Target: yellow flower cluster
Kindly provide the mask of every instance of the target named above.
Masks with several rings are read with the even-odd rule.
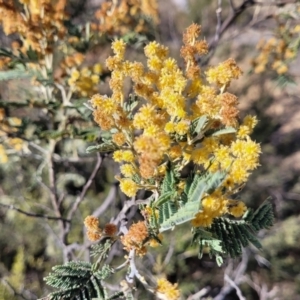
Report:
[[[98,84],[100,80],[100,76],[102,72],[101,64],[97,64],[90,68],[85,67],[78,71],[77,68],[73,68],[70,73],[70,78],[68,79],[68,83],[72,90],[76,92],[83,97],[86,97],[91,96],[97,92],[97,84]]]
[[[275,36],[267,40],[260,40],[257,46],[257,50],[261,53],[252,61],[255,73],[261,73],[265,71],[270,67],[277,72],[278,76],[284,74],[288,71],[288,66],[292,60],[296,58],[297,50],[297,45],[300,40],[300,25],[291,26],[291,23],[285,21],[285,25],[279,24],[277,31]]]
[[[221,194],[219,190],[207,196],[202,200],[202,211],[198,213],[195,217],[191,222],[194,227],[198,227],[201,226],[206,227],[210,226],[214,218],[221,216],[226,213],[227,213],[227,206],[228,200]]]
[[[117,227],[116,225],[111,223],[107,223],[104,228],[105,229],[101,229],[99,226],[99,219],[93,216],[87,216],[84,221],[84,224],[87,229],[87,235],[89,240],[92,241],[98,241],[103,236],[112,237],[116,235],[117,231]]]
[[[149,241],[149,246],[153,248],[155,248],[161,245],[162,244],[158,242],[160,241],[161,243],[163,239],[163,236],[160,232],[157,237],[160,240],[158,241],[157,239],[153,238],[152,237]]]
[[[159,299],[172,300],[176,300],[180,299],[180,292],[178,289],[178,285],[176,284],[171,284],[167,279],[163,278],[157,280],[157,284],[156,293],[159,298]]]
[[[139,33],[145,33],[149,30],[149,26],[147,26],[145,18],[142,16],[150,16],[153,22],[156,24],[158,23],[158,15],[157,0],[122,0],[120,1],[107,1],[103,2],[100,9],[96,11],[95,16],[98,22],[92,23],[92,29],[97,30],[102,33],[106,33],[110,35],[120,34],[123,35],[131,31]]]
[[[235,61],[231,58],[215,67],[209,69],[206,73],[206,77],[208,82],[211,83],[216,83],[219,87],[228,86],[230,83],[232,79],[238,79],[239,77],[242,73],[239,67],[237,66]]]
[[[220,190],[217,191],[205,197],[202,201],[202,207],[201,211],[197,213],[195,217],[191,222],[194,227],[198,227],[200,226],[205,227],[209,227],[212,223],[214,218],[219,217],[227,213],[232,215],[237,218],[242,216],[246,211],[246,205],[242,201],[238,201],[232,200],[221,194]]]
[[[204,211],[198,215],[194,222],[195,226],[209,226],[214,218],[229,212],[227,208],[228,199],[222,195],[225,187],[227,195],[238,186],[246,182],[251,172],[259,165],[258,160],[260,152],[260,146],[249,138],[257,122],[256,118],[252,116],[246,116],[240,125],[238,121],[238,100],[236,96],[226,91],[233,79],[237,79],[242,73],[234,60],[230,59],[202,73],[194,56],[203,54],[207,52],[207,42],[197,40],[201,31],[199,26],[194,24],[189,27],[184,35],[184,45],[181,50],[181,54],[186,64],[185,72],[178,67],[177,61],[168,55],[168,48],[155,42],[150,42],[144,49],[147,67],[138,62],[131,62],[124,59],[126,46],[122,40],[115,40],[112,45],[114,55],[108,58],[106,62],[108,69],[112,71],[110,86],[113,92],[110,97],[98,95],[92,96],[91,103],[94,109],[94,119],[103,130],[113,130],[112,142],[118,149],[114,151],[113,159],[121,164],[121,172],[124,177],[119,178],[121,190],[128,196],[133,197],[139,189],[158,190],[166,172],[166,164],[170,161],[175,164],[178,171],[182,170],[188,163],[192,162],[201,168],[209,168],[209,172],[226,171],[228,175],[221,188],[212,195],[205,195],[203,202]],[[128,102],[124,93],[124,83],[126,76],[132,80],[134,94],[141,99],[138,109],[128,108]],[[231,129],[231,133],[216,135],[195,135],[192,130],[193,125],[200,117],[206,117],[207,121],[204,128],[204,132]],[[178,187],[178,192],[182,191],[182,187]],[[206,76],[206,84],[202,76]]]
[[[8,135],[17,131],[17,127],[21,125],[22,121],[21,119],[14,117],[6,117],[4,108],[0,108],[0,160],[0,164],[3,163],[8,163],[7,149],[12,149],[16,151],[20,151],[25,148],[27,143],[22,140],[22,139],[14,137],[11,137]]]
[[[64,11],[66,3],[66,0],[54,0],[56,1],[48,0],[41,1],[33,0],[22,0],[18,1],[23,5],[24,14],[19,8],[16,1],[10,0],[0,0],[0,23],[2,24],[4,32],[7,35],[18,33],[22,41],[22,45],[20,50],[24,53],[30,49],[34,50],[44,55],[47,53],[52,52],[52,48],[56,38],[62,39],[66,33],[66,27],[64,26],[64,22],[66,15]]]
[[[241,201],[228,200],[228,212],[235,217],[240,217],[246,212],[247,208],[245,204]]]

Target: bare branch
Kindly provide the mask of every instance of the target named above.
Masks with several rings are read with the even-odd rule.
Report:
[[[209,55],[208,60],[210,56],[211,57],[215,50],[222,36],[227,30],[245,10],[250,7],[257,5],[259,6],[268,5],[281,7],[282,6],[295,3],[298,1],[296,0],[290,0],[274,2],[259,1],[251,0],[244,0],[239,6],[235,7],[234,8],[233,1],[229,0],[230,5],[232,9],[231,8],[231,13],[225,20],[219,28],[221,8],[220,10],[220,0],[218,0],[217,19],[217,27],[215,36],[209,43]]]
[[[233,281],[226,273],[224,277],[225,281],[226,281],[234,288],[235,288],[237,295],[238,296],[240,300],[246,300],[246,299],[242,294],[242,293],[240,289],[234,281]]]
[[[294,4],[298,1],[296,0],[292,1],[286,0],[288,1],[283,1],[267,2],[263,0],[261,1],[254,1],[256,0],[253,1],[255,5],[266,6],[277,6],[279,7],[284,6],[290,4]]]
[[[16,207],[13,205],[9,205],[1,203],[0,204],[0,205],[7,208],[18,212],[27,216],[32,217],[40,218],[52,220],[58,220],[63,221],[69,223],[70,221],[70,220],[59,217],[51,216],[40,214],[33,213],[25,211]]]
[[[207,293],[212,289],[209,287],[204,287],[206,288],[202,288],[201,290],[194,294],[189,296],[187,300],[195,300],[202,299],[203,296],[207,295]]]
[[[126,214],[127,212],[132,206],[142,204],[149,204],[150,198],[143,200],[135,200],[134,196],[131,200],[127,200],[124,205],[122,209],[119,213],[117,217],[114,219],[113,223],[117,224],[123,220],[126,219]]]
[[[244,0],[242,4],[234,9],[234,10],[231,15],[227,17],[227,18],[222,24],[222,25],[219,30],[218,35],[218,39],[214,38],[209,44],[210,53],[214,51],[221,37],[224,33],[234,22],[247,8],[252,6],[256,4],[255,3],[254,0]]]
[[[61,214],[58,202],[58,199],[56,187],[56,183],[53,159],[53,155],[55,148],[56,143],[55,140],[50,140],[49,145],[49,151],[47,154],[46,158],[46,162],[48,165],[48,175],[49,181],[50,195],[51,203],[57,217],[61,218]]]
[[[238,296],[240,300],[246,300],[246,299],[243,295],[241,290],[240,289],[232,279],[226,274],[225,273],[224,279],[234,288],[235,288],[237,296]]]
[[[134,282],[134,278],[136,277],[144,286],[147,290],[153,293],[155,292],[155,290],[151,288],[144,278],[139,272],[135,264],[135,249],[131,249],[129,253],[128,259],[130,266],[130,273],[126,275],[126,280],[129,284],[133,284]]]
[[[80,194],[75,201],[70,210],[68,214],[68,219],[71,219],[76,211],[77,211],[78,207],[83,200],[85,196],[95,177],[97,173],[98,172],[102,162],[102,159],[99,153],[97,153],[97,161],[93,171],[90,176],[88,180],[84,186]]]
[[[116,195],[116,191],[117,189],[115,185],[113,185],[110,190],[106,198],[103,202],[92,214],[93,216],[98,217],[104,213],[109,206],[113,203],[113,199],[114,199]]]
[[[242,259],[237,268],[234,268],[233,264],[233,260],[229,260],[229,263],[224,273],[224,279],[227,283],[222,288],[219,293],[219,294],[214,297],[214,300],[224,300],[228,294],[242,282],[244,281],[243,276],[245,274],[248,263],[249,257],[248,259],[248,254],[246,250],[244,250],[243,253]],[[240,299],[245,299],[242,294]],[[231,281],[229,283],[228,277]],[[233,281],[235,285],[232,284]]]
[[[216,9],[217,23],[215,37],[214,39],[216,43],[220,38],[220,33],[222,22],[222,0],[218,0],[218,8]]]
[[[169,246],[168,251],[163,262],[163,266],[167,266],[169,263],[172,257],[175,250],[175,242],[173,237],[172,239]]]
[[[229,0],[229,3],[231,8],[233,12],[235,11],[235,7],[233,1],[234,0]]]

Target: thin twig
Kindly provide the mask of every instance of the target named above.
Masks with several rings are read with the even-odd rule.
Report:
[[[70,102],[71,96],[72,98],[72,93],[70,89],[67,95],[65,88],[60,84],[56,83],[55,82],[55,86],[61,91],[62,101],[63,99],[63,105],[66,106],[70,106],[73,104]]]
[[[102,159],[99,153],[97,153],[97,161],[93,171],[90,176],[88,180],[84,186],[80,194],[75,201],[70,210],[67,216],[68,216],[67,219],[71,219],[76,211],[77,211],[78,207],[83,200],[85,196],[95,177],[97,173],[98,172],[102,162]]]
[[[84,198],[96,175],[100,168],[102,163],[102,159],[99,153],[97,153],[97,161],[95,166],[89,178],[85,184],[79,196],[78,196],[73,204],[70,209],[67,215],[67,219],[71,220],[74,215],[76,212],[79,206],[84,199]],[[70,231],[71,227],[71,223],[66,223],[63,228],[62,235],[63,236],[62,240],[66,239],[67,236]],[[72,256],[72,249],[66,248],[65,249],[65,257],[70,257],[70,253]],[[84,247],[83,251],[87,248],[85,247]]]
[[[239,6],[235,7],[234,8],[233,1],[229,0],[232,12],[231,13],[225,20],[222,24],[214,38],[209,43],[209,50],[210,50],[208,58],[206,61],[211,57],[215,50],[222,36],[227,30],[236,20],[247,8],[257,5],[259,6],[263,5],[282,6],[295,3],[298,1],[296,0],[292,1],[270,2],[267,3],[263,1],[248,0],[244,0]],[[218,22],[219,22],[218,16],[219,17],[218,13],[217,12],[217,16]],[[217,27],[218,29],[218,24]]]
[[[200,299],[208,293],[211,289],[210,287],[206,287],[204,288],[203,288],[198,292],[194,294],[189,296],[187,300],[196,300]]]
[[[235,288],[237,295],[239,298],[239,300],[246,300],[246,299],[242,294],[241,290],[240,289],[234,281],[233,281],[226,273],[224,277],[225,281],[226,281],[234,288]]]
[[[113,198],[114,199],[116,195],[116,191],[117,189],[115,185],[113,185],[110,190],[106,198],[103,202],[92,214],[93,216],[98,217],[104,213],[107,209],[113,202]]]
[[[167,266],[169,263],[173,255],[175,249],[174,244],[175,244],[174,239],[173,237],[170,243],[169,248],[164,260],[162,265],[165,266]]]
[[[214,39],[216,43],[220,38],[220,33],[222,22],[222,0],[218,0],[218,8],[216,9],[217,23],[215,35],[215,38]]]
[[[220,28],[218,34],[218,39],[216,39],[214,38],[209,44],[210,53],[214,51],[221,37],[224,33],[234,22],[248,7],[255,5],[255,4],[254,0],[244,0],[242,4],[234,9],[234,10],[231,15],[227,17],[227,19],[223,22],[221,27]]]
[[[56,215],[56,216],[61,218],[61,214],[60,209],[58,203],[58,199],[56,186],[56,182],[54,166],[53,159],[53,154],[55,150],[56,141],[54,140],[50,140],[49,145],[49,152],[47,153],[46,162],[48,166],[49,187],[51,191],[50,194],[51,203]]]
[[[262,1],[253,1],[255,5],[266,6],[279,6],[277,7],[284,6],[290,4],[295,4],[297,1],[298,0],[294,1],[287,1],[269,2],[265,3],[267,2],[264,0]]]
[[[229,260],[229,263],[224,273],[224,280],[228,282],[229,281],[225,279],[228,277],[233,279],[231,279],[235,284],[237,287],[242,281],[243,283],[243,275],[245,274],[248,263],[249,258],[248,255],[249,255],[246,250],[243,251],[242,260],[236,269],[233,264],[233,260]],[[232,284],[225,284],[220,291],[218,295],[217,295],[212,299],[217,300],[224,300],[229,293],[235,288]]]
[[[235,7],[233,1],[234,0],[229,0],[230,7],[231,7],[233,13],[235,11]]]
[[[59,217],[45,215],[41,214],[37,214],[25,211],[16,207],[13,205],[9,205],[1,203],[0,204],[0,205],[9,209],[14,210],[20,213],[30,217],[42,218],[52,220],[58,220],[63,221],[69,223],[70,221],[70,220]]]
[[[149,204],[151,197],[147,198],[149,199],[141,200],[135,200],[134,196],[131,200],[127,200],[124,205],[122,209],[119,213],[117,217],[113,220],[113,223],[117,224],[120,222],[124,219],[126,219],[126,214],[129,209],[133,206],[136,205],[145,204]]]
[[[149,285],[146,281],[144,277],[140,274],[135,264],[135,249],[131,249],[129,253],[128,260],[129,260],[130,268],[130,273],[126,275],[126,280],[129,284],[133,284],[134,283],[134,279],[135,277],[143,284],[146,289],[153,293],[154,291]]]

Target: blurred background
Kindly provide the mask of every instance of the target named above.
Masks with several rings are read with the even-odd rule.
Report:
[[[90,112],[83,104],[96,92],[103,94],[110,93],[107,85],[109,73],[105,68],[105,59],[111,54],[110,43],[116,37],[122,37],[130,44],[127,57],[132,60],[142,61],[142,49],[147,42],[154,39],[170,48],[171,56],[179,60],[183,29],[194,22],[202,25],[202,35],[210,44],[210,53],[198,61],[202,68],[220,63],[230,57],[234,58],[243,71],[243,76],[231,84],[229,91],[239,97],[241,118],[248,114],[256,115],[259,121],[252,138],[261,144],[262,152],[260,166],[251,176],[247,184],[239,194],[239,198],[245,201],[248,207],[257,208],[267,197],[271,196],[276,222],[270,230],[258,233],[264,249],[259,250],[251,246],[246,249],[241,259],[226,259],[223,266],[219,267],[208,257],[197,259],[197,249],[190,247],[190,237],[184,230],[184,226],[165,239],[163,246],[148,254],[140,267],[145,273],[164,274],[172,282],[178,282],[184,299],[194,300],[199,299],[300,299],[300,213],[300,60],[300,6],[298,1],[182,0],[159,0],[156,9],[154,0],[126,1],[145,10],[136,14],[124,12],[123,16],[127,21],[109,28],[110,20],[104,22],[103,34],[94,42],[85,47],[83,66],[87,68],[99,63],[103,68],[99,82],[84,94],[84,88],[76,90],[75,102],[79,111],[68,114],[68,123],[79,130],[63,135],[53,151],[54,159],[52,167],[55,173],[55,187],[61,198],[61,216],[79,199],[80,205],[73,214],[67,238],[71,259],[89,260],[89,244],[84,235],[83,220],[88,215],[96,213],[102,223],[106,223],[121,210],[124,197],[119,191],[114,176],[119,172],[109,155],[102,157],[102,164],[96,169],[97,158],[94,153],[86,154],[86,147],[95,143],[99,134]],[[44,158],[43,149],[47,149],[52,132],[61,116],[50,113],[48,108],[30,104],[40,93],[29,78],[5,78],[3,69],[0,73],[0,162],[0,298],[6,300],[13,299],[35,299],[44,297],[52,290],[42,281],[53,266],[67,260],[61,241],[58,221],[40,216],[54,216],[46,170],[49,166]],[[85,0],[67,0],[66,7],[70,22],[80,30],[107,1]],[[9,49],[17,34],[5,35],[3,22],[0,32],[0,46]],[[81,200],[82,192],[93,171],[98,171]],[[122,256],[122,249],[116,249],[108,261]],[[142,291],[135,299],[155,299]],[[62,78],[58,62],[53,77]],[[134,207],[129,213],[131,217],[139,219]],[[13,138],[22,138],[21,145]],[[11,130],[16,125],[19,131]],[[0,1],[0,5],[5,5],[6,1]]]

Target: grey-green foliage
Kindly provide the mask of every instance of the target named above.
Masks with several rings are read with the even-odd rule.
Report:
[[[197,174],[192,178],[194,179],[188,178],[184,192],[180,195],[176,195],[175,191],[175,175],[173,170],[168,170],[162,186],[161,197],[155,202],[153,206],[159,209],[159,216],[158,220],[159,231],[162,232],[170,229],[177,225],[190,221],[195,217],[195,214],[201,210],[201,200],[205,192],[209,194],[219,187],[226,175],[226,172],[221,172],[211,173],[206,171],[201,174]]]
[[[4,81],[8,80],[24,78],[33,76],[24,70],[18,70],[18,69],[16,70],[0,71],[0,81]]]
[[[251,243],[258,248],[262,247],[256,236],[257,232],[262,229],[267,229],[273,225],[274,219],[273,211],[271,203],[269,201],[265,201],[255,212],[248,210],[241,220],[234,220],[225,217],[215,218],[211,227],[203,229],[199,228],[195,229],[193,240],[194,243],[198,243],[199,247],[199,256],[202,257],[204,247],[209,247],[209,254],[212,256],[216,256],[218,265],[220,261],[220,254],[228,255],[233,258],[242,255],[242,248]]]
[[[80,261],[74,261],[61,265],[55,266],[52,273],[49,274],[45,279],[47,284],[59,290],[52,293],[47,297],[51,300],[60,300],[64,299],[73,300],[91,300],[94,298],[99,299],[109,299],[105,289],[103,286],[102,281],[112,274],[113,270],[108,265],[104,265],[100,270],[94,268],[94,265],[88,262]]]
[[[192,136],[198,134],[204,129],[208,122],[208,119],[206,115],[199,117],[192,121],[192,123],[190,127],[190,132]]]
[[[116,146],[112,143],[102,143],[104,144],[100,144],[87,147],[86,151],[87,153],[100,152],[110,152],[116,150]]]

